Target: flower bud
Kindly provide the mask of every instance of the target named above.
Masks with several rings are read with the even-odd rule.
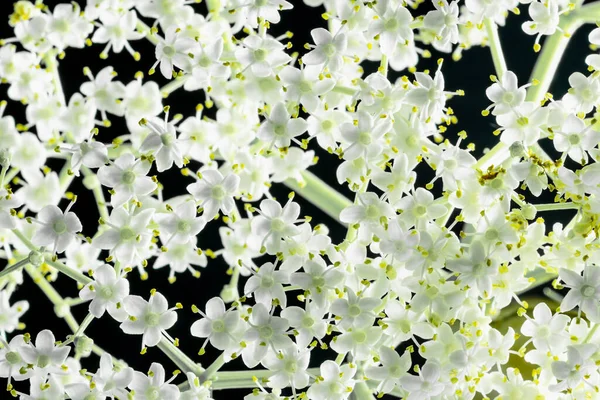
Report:
[[[536,217],[537,210],[535,206],[529,204],[521,208],[522,215],[528,220],[532,220]]]
[[[11,155],[8,149],[0,149],[0,167],[4,168],[8,168],[10,164],[11,160]]]
[[[44,262],[44,256],[41,252],[37,251],[31,251],[28,257],[29,259],[29,263],[35,267],[37,267],[41,266]]]
[[[239,294],[237,288],[230,285],[225,285],[222,290],[220,294],[220,296],[223,300],[226,303],[230,303],[239,299]]]
[[[92,339],[84,335],[79,337],[75,341],[75,354],[80,357],[84,358],[89,356],[91,354],[94,343],[93,339]]]
[[[511,157],[518,158],[519,158],[525,155],[525,150],[524,146],[521,142],[515,141],[510,145],[509,150]]]

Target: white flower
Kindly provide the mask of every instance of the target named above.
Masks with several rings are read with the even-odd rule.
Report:
[[[341,318],[336,325],[345,330],[349,330],[352,328],[362,328],[368,326],[372,326],[375,320],[376,316],[373,310],[381,303],[380,299],[372,297],[359,297],[350,289],[346,289],[345,294],[347,298],[340,298],[333,301],[329,309],[331,313]]]
[[[136,159],[134,155],[130,153],[125,153],[118,158],[110,165],[101,167],[98,171],[98,178],[101,184],[113,189],[114,193],[111,198],[111,203],[113,207],[117,208],[126,203],[134,197],[139,198],[148,195],[156,189],[157,185],[150,177],[146,176],[151,168],[151,164],[146,160]]]
[[[353,379],[356,372],[356,364],[345,364],[341,366],[330,360],[325,360],[320,366],[320,376],[322,379],[317,380],[307,391],[308,398],[314,400],[344,400],[348,398],[352,392],[356,381]]]
[[[200,205],[203,209],[203,216],[209,220],[213,218],[219,210],[227,216],[235,210],[235,203],[233,198],[236,194],[240,183],[240,178],[236,174],[230,173],[225,177],[217,170],[210,169],[201,172],[202,178],[197,182],[187,186],[187,190]]]
[[[345,278],[345,275],[341,268],[333,267],[327,267],[324,260],[320,257],[316,257],[306,262],[303,266],[304,272],[296,272],[291,274],[290,279],[290,284],[299,286],[310,293],[310,298],[314,301],[317,306],[321,307],[325,306],[329,296],[332,291],[342,286]]]
[[[338,32],[334,37],[330,32],[323,28],[315,28],[310,32],[316,46],[310,46],[314,49],[303,56],[302,59],[303,63],[307,65],[321,65],[328,68],[330,71],[335,72],[339,71],[342,67],[344,63],[343,54],[346,50],[348,41],[346,36],[344,33]]]
[[[193,201],[185,201],[181,204],[179,204],[168,213],[156,215],[156,220],[161,230],[161,234],[163,234],[168,238],[165,243],[167,247],[171,242],[176,243],[185,243],[199,234],[206,224],[206,220],[201,217],[197,217],[197,209]]]
[[[296,389],[300,389],[306,387],[309,381],[309,376],[307,370],[310,359],[310,350],[305,349],[301,349],[295,346],[285,348],[277,353],[273,352],[268,353],[262,362],[265,367],[274,373],[270,375],[268,385],[274,388],[284,388],[290,386]]]
[[[363,157],[368,160],[374,159],[380,155],[384,148],[384,142],[383,137],[391,128],[391,122],[387,119],[378,119],[376,122],[367,112],[359,111],[357,117],[358,124],[346,123],[340,127],[341,133],[345,143],[343,155],[345,160],[353,160],[359,157]]]
[[[107,309],[109,314],[118,321],[123,321],[125,317],[121,303],[125,297],[129,294],[129,284],[128,280],[122,277],[117,277],[114,268],[107,264],[105,264],[95,270],[93,275],[94,281],[86,285],[79,293],[80,298],[87,301],[91,300],[89,307],[89,312],[97,318],[101,318]]]
[[[395,207],[402,211],[398,217],[399,221],[409,227],[416,226],[420,228],[426,223],[445,215],[448,211],[445,205],[435,201],[432,193],[420,187],[415,190],[413,195],[409,195],[404,197],[395,204]]]
[[[99,15],[100,19],[101,25],[94,33],[91,39],[93,43],[108,43],[102,52],[102,54],[107,56],[110,50],[116,53],[120,53],[124,48],[132,55],[136,54],[129,43],[129,41],[142,39],[145,35],[135,30],[137,22],[137,14],[133,10],[123,13],[117,13],[113,11],[104,12]]]
[[[493,83],[490,87],[486,89],[486,95],[493,103],[489,108],[493,107],[492,114],[497,116],[498,115],[508,114],[522,105],[526,97],[526,87],[518,87],[518,82],[516,74],[511,71],[506,71],[497,82]]]
[[[14,229],[16,225],[15,221],[16,217],[11,214],[11,210],[19,208],[23,203],[19,196],[17,196],[8,193],[6,189],[0,187],[0,229]]]
[[[13,379],[17,381],[21,381],[29,379],[33,375],[33,371],[28,368],[28,363],[23,358],[22,348],[31,347],[30,342],[25,340],[24,335],[15,335],[7,344],[4,340],[1,340],[2,346],[0,349],[0,377],[4,378],[8,378],[9,382]]]
[[[114,364],[112,356],[107,353],[103,353],[100,358],[99,368],[94,375],[94,382],[97,389],[106,396],[122,397],[126,398],[128,394],[125,388],[131,384],[134,374],[134,372],[132,368]]]
[[[427,74],[420,72],[415,73],[416,82],[416,86],[410,89],[406,96],[406,102],[420,108],[421,114],[426,121],[430,119],[435,120],[439,118],[441,112],[445,106],[447,93],[444,91],[445,81],[441,69],[441,63],[433,78]]]
[[[539,52],[540,48],[539,42],[542,35],[553,35],[559,27],[559,17],[560,15],[557,0],[548,0],[543,3],[536,1],[532,1],[529,7],[529,14],[532,19],[532,21],[523,22],[522,27],[524,32],[530,35],[537,35],[535,42],[534,49]]]
[[[174,125],[168,122],[168,113],[166,111],[164,121],[156,117],[150,117],[148,120],[144,119],[139,123],[149,128],[151,132],[142,143],[140,147],[140,151],[145,153],[150,152],[154,155],[158,172],[162,172],[171,168],[174,162],[178,168],[182,168],[184,161],[181,149],[181,141],[177,139],[177,135]]]
[[[260,128],[257,134],[258,138],[270,144],[275,144],[276,147],[281,148],[289,147],[294,138],[306,132],[307,128],[307,122],[302,118],[291,118],[284,103],[277,103],[273,108],[269,116]]]
[[[400,387],[400,379],[406,375],[411,365],[411,360],[410,353],[407,351],[400,356],[397,351],[392,348],[383,345],[379,351],[379,361],[382,366],[369,366],[365,371],[365,375],[370,379],[381,381],[377,388],[377,392],[388,393],[396,387]]]
[[[165,400],[178,400],[180,395],[179,389],[176,385],[169,383],[177,376],[175,375],[170,379],[165,382],[165,371],[163,366],[158,363],[152,363],[147,376],[139,371],[134,371],[132,382],[128,386],[131,390],[135,392],[135,400],[152,400],[156,399]]]
[[[582,380],[585,380],[587,374],[596,368],[592,356],[597,350],[597,345],[589,343],[575,346],[568,346],[567,351],[567,361],[556,360],[552,364],[552,373],[560,382],[554,385],[550,385],[549,389],[554,392],[559,392],[569,388],[574,388],[580,384]]]
[[[26,346],[21,349],[21,354],[23,358],[27,363],[32,365],[34,375],[45,378],[49,372],[60,373],[62,370],[61,366],[65,361],[71,349],[69,346],[56,346],[54,334],[49,330],[46,329],[38,333],[36,337],[34,346]]]
[[[48,25],[48,33],[47,38],[50,43],[61,51],[68,47],[83,48],[85,44],[85,40],[89,34],[93,31],[93,25],[82,16],[79,5],[76,3],[71,4],[58,4],[54,9]]]
[[[186,391],[181,393],[180,400],[213,400],[211,394],[210,384],[206,382],[201,385],[199,378],[195,374],[191,372],[187,372],[186,375],[188,381],[189,389]]]
[[[39,246],[47,246],[52,245],[54,253],[63,253],[76,237],[76,233],[82,230],[81,222],[75,213],[70,211],[71,206],[75,203],[70,203],[64,213],[55,205],[48,205],[38,212],[37,217],[35,221],[43,226],[35,232],[36,233],[32,239],[33,243]]]
[[[345,223],[352,224],[365,224],[364,226],[373,228],[381,226],[382,220],[387,221],[387,219],[392,217],[395,213],[392,207],[386,202],[382,200],[373,192],[357,193],[357,204],[345,208],[340,214],[340,220]]]
[[[90,82],[86,82],[81,85],[80,90],[88,99],[94,99],[96,107],[101,111],[103,120],[107,120],[106,112],[119,116],[124,115],[124,103],[119,100],[125,96],[126,89],[122,82],[112,81],[116,74],[112,66],[109,66],[104,68],[94,77],[89,69],[85,70],[86,75],[90,80]],[[137,80],[132,82],[138,82]]]
[[[392,53],[398,42],[411,42],[413,39],[413,32],[410,25],[413,19],[411,13],[398,2],[385,0],[376,3],[374,8],[379,17],[369,25],[369,34],[371,37],[379,35],[379,42],[382,53],[387,55]]]
[[[593,129],[593,126],[586,127],[585,122],[576,116],[570,114],[560,129],[556,129],[553,142],[556,149],[561,152],[565,152],[572,160],[581,164],[586,164],[588,160],[588,151],[592,150],[600,141],[600,132]]]
[[[284,52],[285,46],[277,40],[270,37],[261,37],[257,35],[249,35],[242,42],[243,46],[236,49],[235,54],[236,59],[241,63],[244,69],[249,68],[252,73],[257,77],[268,77],[274,74],[274,70],[290,61],[291,57]]]
[[[9,300],[11,293],[7,290],[0,290],[0,336],[5,337],[7,333],[11,333],[18,328],[20,318],[29,308],[29,303],[25,300],[18,301],[11,305],[10,306]]]
[[[192,69],[190,78],[184,83],[184,89],[188,91],[194,91],[200,89],[204,89],[211,90],[213,79],[217,78],[219,82],[222,79],[229,79],[231,72],[230,68],[226,66],[220,61],[223,51],[223,39],[220,37],[211,43],[205,46],[197,46],[192,52],[194,56],[192,61]]]
[[[585,313],[588,320],[595,322],[600,322],[600,267],[590,264],[583,269],[583,276],[565,268],[560,268],[559,273],[560,279],[564,282],[564,286],[570,289],[562,301],[560,306],[561,312],[566,312],[578,306],[578,314]]]
[[[22,170],[31,171],[37,171],[44,165],[47,159],[45,147],[34,134],[27,132],[19,134],[16,145],[13,148],[11,161],[11,165]]]
[[[153,292],[148,302],[139,296],[131,295],[124,298],[123,303],[124,309],[130,317],[121,323],[120,327],[125,333],[135,335],[142,335],[142,347],[152,347],[157,345],[163,336],[163,332],[172,327],[175,323],[177,319],[176,308],[169,309],[166,298],[161,294],[157,292]]]
[[[280,17],[279,12],[285,10],[289,10],[293,8],[292,4],[285,0],[248,0],[247,7],[248,7],[247,11],[246,20],[249,26],[256,28],[258,18],[263,19],[277,25],[280,21]]]
[[[579,113],[587,113],[591,112],[600,99],[600,81],[592,76],[587,77],[579,72],[575,72],[569,76],[569,83],[571,87],[563,99],[566,105],[573,108],[574,112]]]
[[[251,296],[253,295],[257,303],[262,303],[265,307],[270,308],[274,300],[277,300],[282,309],[285,309],[287,304],[287,297],[284,290],[283,283],[286,283],[288,279],[288,274],[282,271],[275,270],[276,266],[270,262],[262,265],[254,275],[248,279],[244,288],[244,293]]]
[[[484,298],[488,297],[491,291],[493,280],[497,274],[497,261],[493,258],[489,256],[481,241],[474,241],[470,244],[468,256],[464,255],[460,258],[448,260],[446,264],[449,269],[460,273],[457,280],[462,286],[466,285],[477,290],[479,295]]]
[[[325,336],[327,329],[327,323],[323,319],[326,310],[314,305],[314,303],[310,303],[306,305],[306,310],[295,306],[291,306],[286,308],[281,311],[281,316],[289,321],[290,325],[295,328],[294,331],[296,343],[299,348],[305,348],[312,342],[313,338],[320,340]]]
[[[273,254],[280,250],[282,243],[282,239],[296,235],[300,232],[295,224],[298,220],[300,212],[300,206],[291,199],[287,202],[283,208],[277,201],[269,199],[261,200],[260,207],[260,215],[252,219],[252,227],[258,236],[262,238],[262,244],[268,253]]]
[[[211,345],[217,349],[223,351],[224,356],[228,361],[231,357],[231,354],[239,349],[242,334],[245,327],[239,311],[234,309],[226,310],[223,300],[219,297],[213,297],[206,303],[205,314],[198,310],[203,318],[193,323],[190,328],[190,331],[193,336],[201,338],[207,338],[202,348],[210,341]]]
[[[294,348],[295,345],[287,334],[289,324],[287,320],[283,318],[274,316],[269,313],[269,309],[259,302],[252,309],[249,320],[249,326],[245,332],[244,341],[246,345],[242,350],[242,358],[245,365],[249,368],[253,368],[264,360],[268,352],[275,350],[280,352],[290,348]]]
[[[39,171],[35,170],[33,171],[23,170],[21,173],[27,184],[22,186],[15,194],[18,199],[22,199],[26,206],[33,212],[38,212],[47,205],[56,205],[60,202],[61,192],[57,172],[51,172],[45,176]]]
[[[450,43],[455,45],[459,40],[459,8],[458,1],[452,1],[449,5],[447,0],[432,3],[436,9],[428,12],[423,21],[424,27],[435,32],[435,38],[434,45],[442,48]]]
[[[566,315],[557,313],[553,315],[549,307],[544,303],[540,303],[533,309],[533,318],[528,317],[521,327],[521,333],[526,336],[530,337],[536,349],[557,353],[555,349],[561,349],[563,345],[567,343],[568,336],[566,334],[565,330],[570,318]]]
[[[400,378],[400,382],[403,388],[409,392],[409,396],[405,399],[410,400],[422,399],[424,398],[429,399],[442,393],[445,389],[445,385],[439,381],[441,374],[441,368],[435,361],[428,361],[421,369],[418,376],[411,375],[407,375]]]
[[[46,142],[54,138],[61,126],[60,116],[64,113],[64,106],[56,95],[40,94],[35,101],[30,103],[27,107],[26,112],[28,122],[35,125],[37,135],[41,141]]]
[[[152,233],[148,231],[147,227],[154,213],[154,209],[148,209],[141,211],[137,214],[128,212],[123,208],[114,208],[108,220],[103,222],[110,228],[101,234],[93,239],[92,244],[97,248],[110,250],[110,254],[114,256],[123,266],[130,266],[141,261],[152,237]]]
[[[89,137],[90,133],[94,127],[97,110],[94,99],[85,99],[81,94],[77,93],[70,98],[68,106],[63,109],[59,124],[59,129],[68,135],[72,136],[72,140],[78,143]]]
[[[197,44],[194,40],[181,34],[179,29],[173,26],[166,30],[165,38],[156,45],[155,55],[157,60],[151,68],[151,75],[154,71],[154,68],[159,64],[161,74],[167,79],[173,78],[173,66],[185,70],[189,69],[191,59],[189,55],[191,51]]]

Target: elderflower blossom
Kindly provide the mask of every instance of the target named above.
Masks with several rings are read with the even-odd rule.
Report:
[[[600,19],[600,7],[593,2],[558,0],[381,0],[374,2],[358,0],[206,0],[204,5],[192,0],[91,0],[53,5],[16,0],[7,22],[13,31],[0,41],[0,79],[8,101],[0,101],[0,368],[10,396],[26,399],[212,399],[228,389],[246,388],[245,400],[363,400],[383,397],[411,399],[588,399],[600,391],[600,251],[600,128],[598,121],[600,54],[584,54],[588,71],[557,71],[563,50],[581,25]],[[465,111],[456,97],[466,95],[448,72],[450,63],[479,46],[488,48],[494,63],[477,63],[488,84],[475,89],[485,102]],[[534,38],[533,51],[542,53],[529,81],[512,69],[515,48],[502,41],[497,28],[514,26]],[[33,313],[27,285],[37,285],[73,333],[64,337],[50,329],[27,333]],[[100,333],[100,322],[118,321],[121,335],[139,335],[148,372],[128,367],[112,345],[119,337]],[[303,7],[318,17],[300,45],[294,33],[280,30]],[[184,307],[163,293],[194,297],[193,322],[175,312]],[[140,281],[164,276],[166,283],[147,298],[139,296]],[[473,111],[488,119],[476,133],[461,130]],[[128,77],[117,62],[120,53],[142,70]],[[81,83],[68,66],[79,58],[86,60]],[[586,37],[592,51],[600,45],[600,27]],[[177,90],[183,90],[199,104],[179,101]],[[91,50],[104,60],[100,65],[86,57]],[[523,14],[524,22],[516,25],[514,14]],[[434,51],[443,58],[428,61]]]

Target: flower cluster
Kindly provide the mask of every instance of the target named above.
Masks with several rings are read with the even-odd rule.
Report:
[[[0,255],[7,263],[0,275],[0,377],[7,378],[9,392],[24,399],[211,399],[215,388],[255,387],[244,399],[364,400],[386,394],[408,399],[571,399],[596,398],[600,387],[600,245],[600,130],[596,117],[600,100],[600,55],[587,55],[588,72],[569,75],[570,91],[560,98],[546,93],[572,29],[600,18],[600,4],[554,0],[436,0],[431,2],[392,0],[304,0],[310,7],[322,7],[327,26],[311,30],[312,41],[299,53],[291,53],[290,33],[275,38],[268,32],[294,5],[286,0],[206,0],[207,10],[192,1],[91,0],[48,7],[41,2],[17,1],[9,21],[16,36],[1,41],[0,76],[11,101],[24,103],[27,120],[19,124],[6,112],[8,101],[0,105]],[[435,52],[459,59],[463,51],[477,45],[490,46],[496,71],[485,91],[490,104],[481,113],[495,122],[499,142],[478,160],[464,130],[454,134],[458,120],[449,104],[464,91],[447,87],[441,57],[435,71],[417,70],[419,61]],[[202,365],[176,348],[180,342],[169,334],[182,304],[173,305],[156,289],[147,297],[130,292],[129,279],[147,279],[149,269],[168,268],[171,284],[181,276],[195,276],[218,257],[230,266],[231,282],[202,307],[191,307],[200,317],[189,327],[192,336],[222,353],[215,361]],[[119,81],[113,67],[83,70],[88,80],[67,100],[62,89],[58,69],[65,52],[98,44],[102,59],[125,50],[148,71],[170,81],[163,88],[140,72],[131,82]],[[169,379],[158,362],[143,374],[94,345],[85,328],[96,318],[114,318],[124,334],[141,335],[142,354],[156,345],[179,369]],[[31,276],[54,304],[58,316],[66,319],[75,332],[59,343],[50,331],[12,335],[30,304],[10,299],[23,282],[23,272]],[[530,82],[523,84],[506,66],[497,30],[526,3],[530,18],[521,27],[543,54]],[[100,221],[89,238],[82,235],[83,225],[72,208],[78,197],[67,190],[76,178],[95,196]],[[79,324],[51,284],[60,273],[80,284],[78,304],[88,304],[89,315]],[[338,156],[337,181],[356,194],[352,202],[307,171],[318,163],[317,153]],[[334,243],[326,226],[303,214],[297,196],[306,198],[349,229],[342,243]],[[177,89],[197,93],[202,102],[191,116],[171,115],[166,98]],[[533,287],[552,281],[551,298],[561,304],[552,310],[544,301],[531,308],[522,295]],[[189,184],[167,199],[162,172],[178,168]],[[207,226],[217,226],[222,248],[203,251],[200,236]],[[547,226],[540,213],[573,209],[572,222]],[[238,371],[235,379],[219,379],[221,366],[239,357],[249,371]],[[129,132],[112,141],[102,138],[115,120],[124,120]],[[156,46],[151,62],[134,49],[142,38]],[[100,356],[98,368],[82,370],[79,360],[93,353]],[[293,188],[287,199],[274,198],[271,188],[276,183]],[[517,322],[504,329],[494,323],[517,310]],[[315,355],[328,349],[338,356],[315,366]],[[600,27],[588,35],[591,46],[600,46]],[[11,382],[30,381],[29,394],[17,389]],[[515,358],[532,366],[527,374],[515,367]],[[365,73],[367,60],[381,63],[376,71]],[[188,379],[179,386],[172,383],[182,370]],[[48,162],[63,163],[60,172],[47,167]]]

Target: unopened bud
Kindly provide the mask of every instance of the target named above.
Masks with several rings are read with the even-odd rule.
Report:
[[[29,258],[29,263],[35,267],[37,267],[41,266],[44,262],[44,256],[41,252],[37,251],[31,251],[28,258]]]
[[[0,167],[4,168],[8,168],[10,164],[11,160],[11,155],[8,149],[0,149]]]
[[[94,343],[92,339],[84,335],[79,337],[75,341],[75,352],[77,356],[83,358],[87,357],[91,354]]]
[[[509,148],[510,153],[511,157],[518,158],[519,158],[525,155],[525,150],[524,145],[520,142],[516,141],[511,144]]]

